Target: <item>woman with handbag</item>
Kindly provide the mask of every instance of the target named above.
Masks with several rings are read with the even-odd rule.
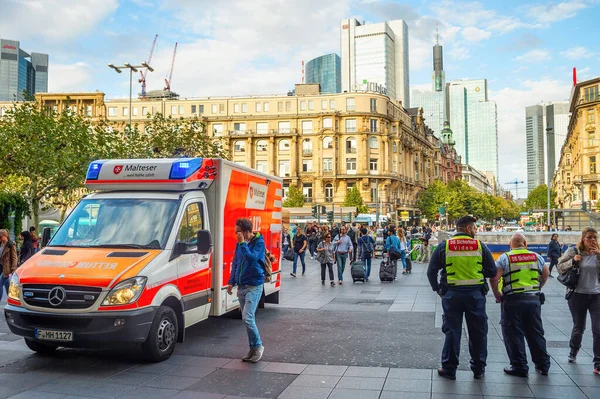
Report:
[[[323,235],[323,240],[318,244],[316,260],[318,260],[321,265],[321,275],[322,285],[325,285],[326,268],[328,268],[331,287],[335,286],[334,278],[333,265],[335,257],[336,245],[331,242],[331,235],[328,231]]]
[[[570,342],[570,353],[568,357],[569,362],[574,363],[580,348],[584,330],[585,330],[587,313],[589,312],[592,324],[594,363],[594,374],[600,374],[600,251],[598,243],[598,233],[594,228],[588,227],[582,230],[581,241],[574,247],[569,248],[559,261],[557,268],[561,275],[559,278],[563,284],[567,285],[567,298],[573,321],[573,327]]]

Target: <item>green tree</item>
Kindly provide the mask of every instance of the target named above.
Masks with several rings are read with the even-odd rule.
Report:
[[[529,211],[536,209],[547,209],[548,205],[547,190],[547,184],[541,184],[531,191],[528,196],[524,204],[524,210]],[[555,205],[556,195],[557,195],[555,191],[551,190],[551,199],[550,203],[553,208]]]
[[[282,204],[283,207],[303,207],[305,202],[304,200],[304,196],[301,190],[296,186],[290,186],[287,197]]]
[[[357,209],[358,213],[368,213],[369,211],[368,206],[364,205],[363,199],[357,186],[353,186],[352,189],[347,191],[344,202],[343,206],[350,207],[354,206],[358,208]]]
[[[92,160],[115,157],[120,138],[118,133],[105,129],[94,128],[91,119],[78,112],[72,112],[68,106],[59,114],[51,108],[41,107],[36,101],[16,103],[0,120],[0,142],[6,144],[0,146],[0,169],[5,173],[17,176],[23,181],[22,192],[30,203],[35,226],[39,224],[39,213],[42,202],[49,197],[59,198],[66,193],[70,193],[75,189],[83,187],[87,167]]]
[[[443,182],[436,180],[428,187],[420,193],[417,202],[417,206],[426,218],[433,220],[439,212],[440,206],[444,205],[448,198],[448,187]]]

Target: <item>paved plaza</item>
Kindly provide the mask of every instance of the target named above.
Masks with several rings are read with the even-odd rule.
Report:
[[[119,397],[168,398],[353,398],[464,398],[600,398],[600,376],[593,375],[591,329],[586,330],[582,348],[576,364],[568,364],[567,359],[571,322],[563,287],[553,278],[544,289],[547,299],[542,311],[549,353],[552,357],[550,375],[546,377],[531,373],[528,379],[504,375],[502,370],[508,363],[499,327],[500,309],[489,293],[487,307],[489,316],[488,365],[484,380],[476,381],[469,370],[466,330],[457,381],[442,380],[437,374],[443,341],[441,329],[441,300],[430,290],[425,273],[426,265],[415,263],[413,273],[390,283],[379,283],[376,265],[370,282],[352,284],[347,268],[345,285],[333,287],[320,284],[320,266],[309,259],[306,276],[290,277],[291,262],[284,262],[281,303],[258,311],[257,320],[266,349],[263,360],[257,364],[242,363],[238,358],[248,350],[243,323],[234,316],[211,319],[187,330],[186,342],[179,345],[171,359],[159,364],[144,363],[130,353],[61,350],[53,357],[35,355],[27,349],[22,339],[9,333],[3,318],[0,322],[0,398],[115,398]]]

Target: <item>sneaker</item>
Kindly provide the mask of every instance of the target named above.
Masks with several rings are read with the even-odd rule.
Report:
[[[296,277],[296,274],[295,273],[291,273],[290,274],[292,277]]]
[[[314,260],[314,257],[312,256],[309,258],[312,260]]]
[[[335,285],[336,285],[334,281],[331,281],[330,284],[333,288]]]
[[[406,275],[407,273],[408,272],[404,271],[403,270],[402,275]]]
[[[437,371],[439,376],[450,380],[456,380],[456,376],[454,372],[451,372],[443,368],[438,368],[438,370]]]
[[[257,363],[262,357],[264,350],[264,346],[259,346],[259,347],[254,349],[254,354],[251,359],[252,364],[253,363]]]
[[[549,275],[549,278],[554,278],[554,276],[553,275]]]
[[[475,379],[479,380],[483,378],[485,374],[485,371],[479,371],[475,372],[474,370],[473,375],[474,379]]]
[[[323,279],[322,281],[322,285],[325,285],[325,281]]]
[[[596,367],[596,369],[595,367],[593,373],[597,375],[600,375],[600,367]]]
[[[241,360],[245,362],[250,362],[254,354],[254,350],[250,349],[248,353],[243,357],[242,358]]]
[[[343,281],[341,279],[338,283],[339,285],[343,285]]]
[[[568,357],[568,362],[571,363],[575,363],[576,361],[576,357],[579,351],[580,350],[571,349],[569,354]]]

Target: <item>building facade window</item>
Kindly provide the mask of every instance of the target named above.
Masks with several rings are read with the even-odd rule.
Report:
[[[372,112],[376,112],[377,110],[377,99],[375,98],[371,98],[370,101],[370,111]]]
[[[213,127],[213,132],[215,136],[221,136],[223,132],[223,125],[221,124],[214,124]]]
[[[392,171],[395,173],[397,173],[397,161],[394,160],[392,163]]]
[[[133,107],[132,110],[132,115],[134,116],[138,116],[138,109],[137,107]],[[91,107],[89,106],[87,107],[90,107],[90,111],[91,111]],[[91,113],[90,114],[91,116]]]
[[[370,172],[377,172],[378,170],[378,159],[371,158],[369,162],[369,168]]]
[[[171,115],[176,115],[177,113],[177,106],[173,105],[172,107],[171,105]]]
[[[300,101],[300,109],[301,111],[305,111],[307,106],[306,101],[304,100],[302,101]]]
[[[255,111],[257,112],[261,112],[262,108],[262,103],[258,102],[255,105]]]
[[[596,86],[589,87],[584,89],[585,97],[585,101],[588,102],[597,101],[600,97],[599,92],[599,88],[596,84]]]
[[[302,121],[302,133],[312,133],[313,131],[313,125],[312,120],[308,121]]]
[[[329,107],[331,110],[335,110],[336,106],[335,105],[335,100],[330,100],[329,103]]]
[[[302,186],[303,191],[304,199],[305,197],[305,202],[312,202],[313,194],[313,190],[312,183],[303,183],[303,188]]]
[[[268,142],[265,140],[258,140],[256,144],[256,148],[257,152],[267,152],[268,150]]]
[[[204,112],[204,105],[199,105],[199,114],[203,114]]]
[[[588,138],[588,146],[592,147],[596,145],[595,140],[595,133],[589,133]]]
[[[351,137],[346,140],[346,153],[356,153],[357,151],[356,143],[356,139],[352,137]]]
[[[234,113],[239,113],[240,111],[240,105],[241,104],[237,103],[235,104],[234,105]]]
[[[309,139],[304,139],[302,143],[302,147],[303,155],[308,156],[312,155],[312,141]]]
[[[327,100],[321,100],[321,108],[322,110],[326,110],[327,108]]]
[[[590,200],[596,201],[598,198],[598,190],[596,184],[591,184],[590,187]]]
[[[122,115],[124,116],[128,116],[129,114],[129,108],[127,107],[123,107],[122,110]]]
[[[277,103],[277,110],[278,112],[282,112],[283,110],[283,102],[281,101]]]
[[[234,152],[245,152],[246,148],[246,142],[241,140],[234,142]]]
[[[571,174],[572,173],[568,172],[566,174],[566,182],[567,184],[571,184]]]
[[[279,161],[279,176],[282,177],[289,177],[290,175],[290,161]]]
[[[350,191],[355,187],[356,183],[354,182],[347,181],[346,187],[347,191]]]
[[[308,103],[308,109],[310,110],[314,110],[314,100],[309,100]]]
[[[148,114],[148,110],[147,107],[143,106],[145,107],[142,107],[142,115],[145,116]]]
[[[242,113],[246,113],[247,111],[247,105],[246,103],[242,103],[241,106],[241,111]]]
[[[263,110],[264,112],[268,112],[269,110],[269,104],[268,102],[264,102],[263,105]]]
[[[113,116],[113,117],[117,116],[117,107],[109,107],[108,110],[108,114],[109,116]]]
[[[312,172],[312,160],[303,160],[302,165],[302,171],[305,172]]]
[[[246,132],[246,123],[234,123],[233,128],[234,126],[234,132],[236,133],[240,133],[242,134]]]
[[[349,98],[346,98],[346,111],[355,111],[355,98],[351,97],[347,97]]]
[[[331,129],[333,127],[332,122],[332,118],[324,118],[323,121],[323,128],[326,128]]]
[[[216,104],[212,104],[211,107],[211,113],[213,114],[217,114],[218,112],[218,105]]]
[[[589,124],[591,124],[595,123],[595,111],[594,109],[591,109],[587,110],[587,123]]]
[[[327,137],[323,138],[323,149],[332,149],[333,147],[333,138],[329,136],[325,136]]]
[[[285,104],[285,111],[291,111],[291,101],[286,101]]]
[[[595,174],[596,172],[596,156],[590,156],[589,158],[589,162],[590,174]]]
[[[184,113],[184,107],[185,106],[181,105],[178,107],[179,115],[183,115]]]
[[[260,172],[267,173],[267,161],[257,161],[256,164],[256,170]]]
[[[356,132],[356,119],[346,119],[345,124],[347,134],[348,133],[352,133]]]
[[[378,143],[378,139],[375,137],[371,137],[369,140],[369,148],[372,149],[378,149],[379,147]]]
[[[370,132],[378,132],[377,127],[378,124],[376,119],[370,119]]]
[[[327,183],[325,186],[325,202],[333,202],[333,194],[334,196],[333,186],[331,183]]]
[[[333,159],[331,158],[324,158],[323,161],[323,171],[325,172],[329,172],[333,171]]]
[[[86,108],[86,116],[92,116],[92,107],[91,105],[87,105]],[[4,116],[5,114],[5,108],[2,108],[1,112],[0,110],[0,116]],[[136,109],[137,111],[137,108]]]
[[[355,158],[347,158],[346,161],[346,169],[348,174],[352,174],[352,172],[356,173],[357,163],[357,159]]]
[[[281,133],[290,133],[290,122],[288,121],[286,122],[278,122],[278,132]]]
[[[392,151],[393,153],[397,153],[397,144],[394,140],[392,143]]]
[[[257,134],[268,134],[268,123],[266,122],[258,122],[256,125],[256,130]]]
[[[288,140],[280,140],[278,145],[279,151],[289,151],[290,149],[290,141]]]

